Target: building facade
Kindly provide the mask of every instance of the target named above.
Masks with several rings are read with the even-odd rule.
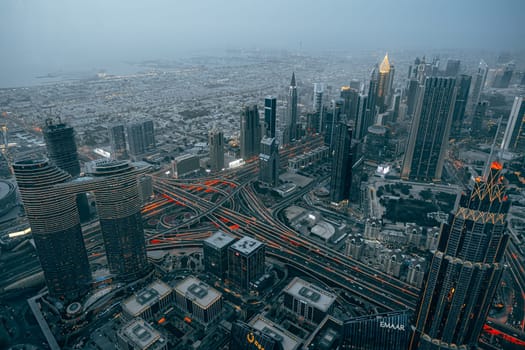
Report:
[[[51,119],[47,119],[45,125],[42,129],[48,155],[51,162],[61,169],[67,172],[74,178],[79,176],[81,171],[78,156],[74,129],[59,120],[58,124],[54,124]],[[89,204],[85,194],[79,194],[77,197],[77,205],[81,221],[83,222],[88,220],[90,216]]]
[[[411,340],[410,349],[428,350],[439,349],[451,349],[454,343],[457,349],[475,349],[485,321],[504,269],[503,260],[508,238],[506,231],[506,217],[510,204],[505,193],[501,164],[493,162],[486,179],[476,178],[473,187],[462,194],[457,211],[452,215],[448,224],[442,227],[437,250],[434,254],[424,286],[424,290],[415,315],[415,331]]]
[[[13,163],[13,168],[28,220],[31,227],[36,250],[44,275],[50,296],[56,298],[63,298],[71,300],[83,295],[88,291],[91,280],[91,272],[82,234],[76,202],[76,194],[67,194],[54,188],[59,184],[67,184],[71,182],[71,175],[55,166],[51,165],[45,158],[38,160],[24,160]]]
[[[220,278],[225,278],[228,267],[228,250],[231,244],[235,243],[235,238],[232,236],[220,230],[219,230],[203,242],[203,249],[204,267],[206,272],[209,272]]]
[[[443,165],[447,149],[456,93],[455,78],[430,77],[426,78],[424,87],[421,92],[415,116],[412,125],[401,173],[401,178],[419,181],[437,182],[441,181]]]
[[[258,156],[260,152],[261,128],[257,104],[252,106],[246,106],[241,113],[240,133],[240,137],[241,159],[247,160],[255,156]]]
[[[279,169],[279,153],[278,144],[275,138],[264,137],[260,144],[261,148],[261,152],[259,156],[259,181],[271,187],[275,187],[278,185],[279,177],[278,179]]]
[[[321,322],[328,314],[332,312],[336,298],[336,295],[330,293],[315,285],[305,281],[297,277],[296,277],[284,288],[284,307],[290,311],[311,323],[317,324]]]
[[[123,160],[128,158],[127,150],[126,145],[125,126],[121,124],[111,125],[109,128],[109,136],[111,151],[111,158],[118,160]]]
[[[106,186],[96,187],[93,191],[95,195],[99,218],[109,269],[119,280],[130,281],[145,276],[151,269],[147,259],[141,209],[142,204],[138,189],[137,176],[143,172],[127,161],[104,160],[97,161],[91,174],[95,182],[102,181]]]
[[[189,314],[193,318],[205,324],[207,324],[215,320],[220,314],[222,310],[222,294],[198,279],[192,276],[189,276],[177,284],[174,289],[176,304],[180,309]]]
[[[295,73],[292,73],[291,83],[290,84],[288,96],[288,105],[286,127],[288,130],[288,143],[297,139],[298,137],[297,132],[298,106],[297,87],[295,77]]]
[[[410,336],[409,317],[409,312],[405,311],[390,312],[357,317],[346,320],[343,327],[343,349],[360,350],[407,349]]]
[[[514,101],[507,124],[501,147],[503,151],[509,151],[521,153],[525,152],[525,97],[515,97]]]
[[[255,239],[248,237],[244,237],[232,245],[228,249],[228,274],[230,281],[239,287],[246,290],[250,288],[250,284],[254,282],[265,273],[265,245],[261,242]]]
[[[330,186],[330,198],[332,202],[338,203],[349,199],[352,175],[352,151],[351,153],[352,133],[353,129],[350,125],[343,123],[338,123],[336,130],[336,135],[334,151],[334,155],[332,163],[332,170]]]
[[[465,114],[471,83],[471,76],[463,74],[457,77],[457,92],[453,111],[452,120],[452,125],[450,135],[451,138],[457,138],[460,136],[461,130],[464,126],[464,120]]]
[[[211,171],[215,172],[220,171],[224,168],[224,137],[223,132],[216,129],[214,129],[209,132],[208,141],[210,153],[210,165]]]
[[[269,138],[276,138],[276,119],[277,101],[276,97],[270,96],[265,97],[264,114],[264,135]]]

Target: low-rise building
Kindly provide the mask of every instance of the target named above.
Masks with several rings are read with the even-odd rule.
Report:
[[[180,309],[189,314],[193,318],[205,324],[207,324],[217,318],[220,314],[222,310],[222,294],[198,279],[192,276],[189,276],[177,284],[174,289],[175,293],[176,304]]]
[[[334,306],[333,305],[336,299],[336,295],[329,292],[315,285],[305,281],[297,277],[295,277],[284,290],[284,307],[308,321],[317,324],[328,314],[332,312]]]
[[[126,319],[131,319],[139,317],[150,320],[161,311],[168,307],[173,299],[172,292],[172,288],[163,282],[159,280],[152,283],[134,295],[124,300],[121,304],[123,315]]]
[[[161,334],[145,321],[141,318],[135,318],[126,324],[119,330],[117,332],[117,345],[119,350],[167,350],[168,348],[166,339]]]

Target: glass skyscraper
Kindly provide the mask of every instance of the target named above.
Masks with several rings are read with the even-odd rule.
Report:
[[[452,119],[452,115],[456,93],[455,84],[455,78],[431,77],[425,79],[425,84],[420,94],[412,126],[401,173],[401,178],[419,181],[437,182],[441,180],[443,165],[447,148]]]
[[[240,140],[241,156],[244,160],[248,160],[248,159],[259,155],[260,151],[261,131],[261,127],[259,119],[259,115],[257,105],[247,106],[243,109],[241,115]]]

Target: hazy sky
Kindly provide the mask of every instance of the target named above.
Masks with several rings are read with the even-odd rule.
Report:
[[[174,58],[187,51],[232,48],[281,48],[310,50],[375,48],[389,50],[400,48],[416,49],[451,48],[523,49],[525,45],[523,20],[525,12],[525,0],[252,0],[4,0],[0,0],[0,79],[12,79],[16,72],[31,71],[50,72],[54,70],[96,65],[123,60]]]

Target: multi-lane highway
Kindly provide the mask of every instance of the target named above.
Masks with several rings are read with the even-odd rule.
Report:
[[[166,179],[157,179],[153,182],[156,189],[174,200],[196,208],[212,220],[223,224],[228,223],[227,229],[236,235],[246,234],[262,240],[270,247],[269,251],[277,257],[288,261],[292,261],[301,268],[314,271],[326,280],[359,296],[375,305],[380,306],[388,310],[401,309],[414,309],[417,301],[418,289],[369,267],[334,250],[320,245],[309,238],[300,236],[273,218],[252,191],[243,186],[237,186],[242,194],[244,212],[248,209],[254,215],[247,215],[222,207],[216,203],[212,203]]]

